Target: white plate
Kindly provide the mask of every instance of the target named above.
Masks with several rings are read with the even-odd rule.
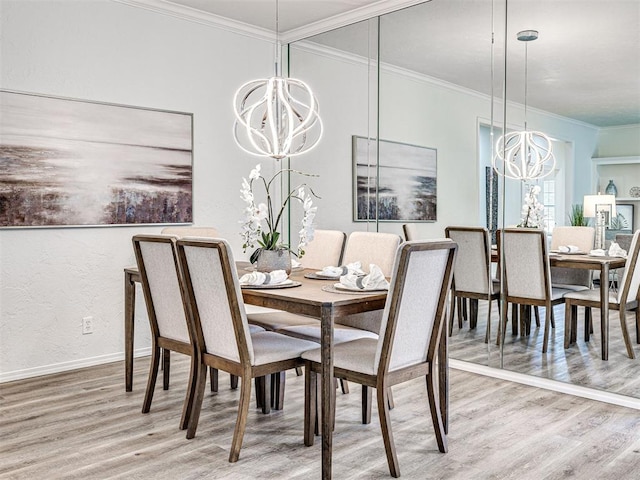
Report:
[[[557,250],[552,250],[551,253],[553,253],[563,255],[583,255],[588,252],[581,251],[565,252],[564,252]]]
[[[289,279],[285,281],[277,284],[263,284],[259,285],[241,284],[241,288],[252,289],[271,289],[286,288],[293,287],[301,285],[301,283]]]

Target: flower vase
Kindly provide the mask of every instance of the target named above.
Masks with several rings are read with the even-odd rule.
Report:
[[[270,272],[276,270],[285,270],[287,274],[291,274],[291,256],[289,251],[285,249],[273,250],[268,250],[262,249],[257,259],[256,266],[257,271],[264,272]]]
[[[614,185],[613,180],[609,180],[609,182],[605,190],[606,195],[610,195],[617,196],[617,188],[615,184]]]

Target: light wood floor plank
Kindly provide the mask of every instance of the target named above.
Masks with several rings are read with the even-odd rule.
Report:
[[[171,389],[164,392],[159,384],[149,415],[140,413],[149,359],[136,359],[134,392],[124,393],[122,362],[0,385],[0,479],[238,479],[290,479],[307,480],[320,477],[320,441],[310,448],[303,445],[303,377],[288,374],[285,410],[264,415],[252,406],[239,462],[231,465],[227,460],[236,416],[238,391],[229,390],[228,377],[222,374],[219,394],[206,394],[196,439],[188,441],[178,427],[189,365],[184,357],[173,355]],[[406,479],[537,479],[589,478],[636,479],[640,470],[640,416],[637,411],[454,370],[451,377],[450,453],[438,453],[427,404],[425,381],[420,379],[394,388],[396,406],[391,415],[402,475]],[[337,417],[334,441],[334,479],[385,479],[389,477],[375,404],[371,425],[360,425],[360,388],[353,384],[351,395],[337,394]]]

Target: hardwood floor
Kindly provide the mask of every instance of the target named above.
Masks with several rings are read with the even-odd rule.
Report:
[[[264,415],[252,406],[240,459],[235,465],[227,461],[240,392],[229,390],[228,375],[221,374],[219,394],[207,393],[196,438],[188,441],[178,428],[189,363],[180,355],[172,355],[171,389],[163,392],[160,380],[149,415],[140,413],[149,358],[135,359],[134,392],[125,393],[122,362],[0,385],[0,479],[305,479],[320,478],[320,441],[308,448],[303,445],[303,377],[288,376],[284,411]],[[640,470],[640,416],[637,411],[459,371],[451,370],[449,454],[438,453],[427,405],[424,381],[417,380],[394,388],[395,407],[391,416],[402,476],[406,479],[558,479],[563,478],[636,479]],[[334,479],[390,479],[375,410],[371,425],[360,425],[360,391],[354,384],[350,395],[337,394],[337,417],[334,441]]]
[[[508,324],[504,352],[504,368],[517,372],[608,391],[640,399],[640,345],[636,344],[635,318],[632,312],[627,314],[627,325],[637,358],[632,360],[627,356],[623,340],[617,311],[610,313],[609,344],[609,361],[602,361],[601,352],[600,315],[597,309],[593,309],[594,332],[588,342],[584,342],[584,308],[579,308],[577,342],[565,350],[564,345],[564,304],[554,307],[556,328],[551,330],[548,354],[542,354],[542,347],[544,324],[544,308],[540,308],[541,328],[536,328],[533,321],[530,336],[511,335],[511,319]],[[480,302],[477,327],[473,330],[469,330],[469,322],[465,321],[462,329],[458,328],[457,318],[454,323],[453,335],[450,339],[450,357],[499,368],[500,364],[499,346],[495,345],[498,325],[498,314],[495,301],[492,307],[492,340],[488,345],[484,343],[486,324],[487,302]]]

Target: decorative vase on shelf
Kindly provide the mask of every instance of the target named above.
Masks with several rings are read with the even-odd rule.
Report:
[[[610,195],[617,196],[617,188],[613,182],[613,180],[609,180],[609,182],[605,190],[606,195]]]
[[[264,272],[270,272],[276,270],[285,270],[287,274],[291,274],[291,255],[289,250],[285,249],[271,250],[261,249],[260,253],[257,259],[256,266],[257,271]]]

